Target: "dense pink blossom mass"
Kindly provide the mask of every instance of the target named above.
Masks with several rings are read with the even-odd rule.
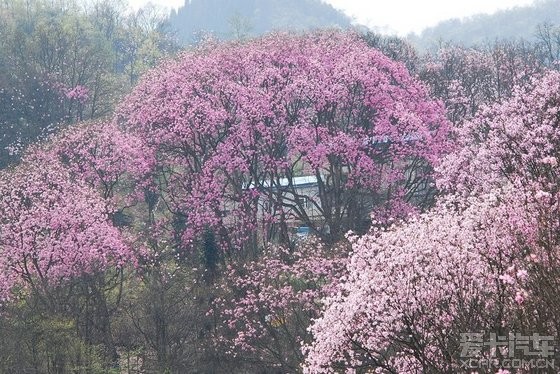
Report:
[[[108,267],[129,265],[137,261],[135,252],[127,242],[125,234],[113,224],[114,214],[132,203],[133,197],[124,198],[115,193],[125,185],[126,174],[131,193],[134,180],[141,183],[147,172],[151,169],[149,155],[142,147],[138,139],[122,132],[114,125],[107,123],[84,124],[63,132],[49,143],[32,147],[15,170],[0,172],[0,210],[2,217],[0,221],[0,236],[2,280],[0,287],[3,298],[8,298],[14,286],[19,284],[32,287],[35,291],[44,291],[61,281],[84,274],[101,271]]]
[[[340,293],[327,299],[327,309],[311,328],[315,340],[307,348],[306,372],[332,372],[341,367],[350,370],[377,368],[381,372],[454,372],[460,370],[460,334],[475,331],[503,332],[544,329],[550,336],[557,333],[558,310],[556,282],[560,263],[558,256],[558,207],[557,158],[559,154],[560,74],[552,71],[524,88],[517,89],[511,99],[486,108],[472,120],[466,121],[460,130],[461,148],[441,165],[439,184],[452,194],[441,199],[437,207],[417,218],[353,239],[353,249],[348,268],[349,274]]]
[[[2,256],[0,266],[4,277],[9,278],[0,287],[5,296],[15,285],[23,282],[42,291],[48,285],[71,277],[105,268],[109,264],[122,266],[130,259],[130,248],[126,245],[119,232],[110,222],[105,202],[97,192],[79,179],[72,178],[68,170],[53,158],[33,158],[25,161],[16,171],[2,174],[0,181],[0,191],[2,198],[0,209],[2,216],[0,223]]]
[[[514,302],[511,290],[500,282],[500,270],[516,266],[512,263],[511,238],[521,231],[513,225],[519,212],[511,207],[497,206],[497,196],[492,195],[473,201],[467,210],[458,213],[453,203],[443,204],[428,213],[403,224],[397,224],[385,230],[375,230],[361,238],[352,238],[354,251],[349,262],[349,274],[339,294],[328,299],[328,308],[312,327],[314,343],[307,348],[307,373],[330,372],[329,368],[339,365],[356,369],[361,367],[382,368],[390,372],[442,372],[459,370],[458,341],[460,332],[484,331],[489,327],[504,329],[511,328],[508,318],[514,309],[510,308]],[[487,321],[501,321],[504,325],[489,326]]]
[[[271,237],[272,223],[285,236],[285,221],[295,217],[327,240],[339,239],[348,228],[356,228],[343,217],[369,216],[372,209],[377,220],[406,215],[415,210],[413,200],[429,197],[431,169],[449,148],[448,139],[449,127],[442,104],[429,98],[426,88],[409,74],[404,65],[391,60],[352,34],[323,32],[301,36],[276,34],[245,43],[229,44],[209,44],[189,52],[149,73],[121,106],[118,117],[125,126],[142,135],[157,152],[164,176],[161,180],[165,197],[172,209],[186,216],[186,227],[182,235],[183,242],[188,245],[209,227],[217,232],[222,243],[238,247],[249,241],[257,229],[260,237]],[[307,215],[294,184],[287,182],[300,175],[310,175],[317,179],[318,195],[310,201],[322,218],[320,224]],[[257,211],[263,219],[258,223]],[[368,195],[368,202],[359,199]]]
[[[76,178],[80,178],[94,188],[99,190],[104,198],[115,204],[112,208],[119,209],[126,205],[126,201],[119,201],[126,197],[131,205],[137,197],[134,192],[137,187],[147,186],[149,177],[153,170],[155,163],[155,158],[142,138],[123,131],[115,124],[110,122],[96,122],[73,127],[59,134],[54,138],[48,151],[68,168]],[[125,192],[124,187],[130,188]]]

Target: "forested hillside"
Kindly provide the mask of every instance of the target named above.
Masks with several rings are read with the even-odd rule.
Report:
[[[333,27],[346,28],[350,26],[350,20],[346,15],[320,0],[238,0],[234,1],[224,0],[191,0],[185,2],[184,6],[171,14],[170,22],[183,42],[192,42],[198,39],[203,34],[208,33],[220,39],[240,38],[261,35],[267,32],[278,30],[306,30],[324,27]]]
[[[493,14],[481,14],[461,19],[452,19],[444,21],[433,27],[427,28],[419,35],[411,35],[410,39],[417,45],[423,48],[428,48],[440,42],[449,41],[467,46],[491,42],[500,39],[506,39],[513,40],[521,38],[531,40],[538,38],[538,26],[548,23],[557,25],[560,18],[560,0],[537,0],[530,6],[517,7],[499,11]]]

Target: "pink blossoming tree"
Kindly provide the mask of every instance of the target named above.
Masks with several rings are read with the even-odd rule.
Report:
[[[449,119],[455,124],[460,124],[465,120],[471,119],[481,107],[501,101],[511,96],[515,87],[527,83],[532,77],[537,76],[541,73],[544,67],[539,59],[539,55],[532,46],[522,42],[507,42],[503,41],[483,47],[471,48],[466,48],[455,46],[444,46],[435,53],[427,56],[423,59],[419,75],[422,80],[428,84],[433,95],[443,100],[447,109]]]
[[[146,189],[152,161],[138,138],[123,132],[111,123],[101,122],[77,125],[28,150],[20,165],[11,170],[5,170],[0,175],[0,209],[2,216],[0,223],[0,237],[2,280],[1,288],[3,298],[18,297],[38,300],[46,315],[57,313],[75,318],[81,336],[87,344],[102,344],[110,360],[117,358],[111,330],[111,314],[114,306],[107,295],[122,289],[123,271],[138,263],[142,246],[133,245],[134,232],[123,227],[131,208],[142,202],[143,194],[134,193]]]
[[[41,155],[31,155],[26,158],[17,170],[2,172],[0,186],[2,198],[0,208],[2,215],[0,234],[2,253],[2,273],[12,281],[2,284],[2,292],[5,297],[18,285],[26,287],[43,295],[47,295],[51,286],[75,276],[100,270],[110,266],[122,266],[130,260],[132,252],[120,233],[111,223],[106,208],[106,204],[100,195],[83,181],[72,177],[69,171],[55,159]],[[45,298],[46,302],[55,301]]]
[[[556,335],[558,331],[557,281],[560,267],[558,259],[558,180],[556,162],[560,148],[558,143],[560,74],[552,72],[539,79],[535,79],[525,88],[516,88],[511,99],[485,108],[472,120],[466,121],[459,133],[462,146],[440,166],[440,186],[452,194],[439,202],[436,208],[419,217],[383,230],[373,230],[363,238],[353,238],[353,252],[348,265],[349,274],[340,293],[326,300],[327,309],[311,328],[315,340],[307,349],[306,371],[311,372],[333,372],[337,370],[376,370],[380,372],[453,372],[460,370],[461,349],[459,344],[462,333],[477,331],[501,333],[524,331],[537,331],[547,335]]]
[[[433,194],[429,184],[432,167],[449,148],[447,141],[449,129],[441,104],[429,98],[423,85],[409,75],[404,65],[392,61],[351,34],[329,32],[302,36],[274,35],[242,44],[207,45],[191,51],[151,72],[125,101],[119,112],[120,121],[146,139],[157,153],[162,195],[171,211],[182,220],[181,241],[186,247],[197,241],[207,229],[214,231],[223,248],[238,248],[272,240],[287,241],[289,221],[296,220],[309,227],[315,235],[330,241],[339,239],[347,229],[363,230],[372,209],[378,219],[407,214]],[[296,176],[311,176],[316,184],[318,194],[305,200],[294,182]],[[309,215],[309,206],[318,213],[314,216]]]
[[[339,293],[327,299],[327,307],[323,315],[312,325],[313,343],[305,348],[307,354],[306,371],[310,373],[376,369],[383,373],[460,372],[460,334],[476,331],[511,331],[515,304],[510,283],[503,282],[501,277],[507,268],[514,267],[514,253],[528,243],[522,240],[512,241],[516,234],[526,228],[522,210],[499,204],[504,192],[500,191],[499,196],[493,195],[469,201],[469,207],[463,211],[457,210],[456,203],[450,201],[406,223],[395,224],[387,229],[377,229],[360,238],[353,237],[353,250],[348,267],[348,277],[344,280]]]
[[[221,286],[224,291],[214,302],[211,315],[222,322],[218,324],[218,347],[225,349],[227,353],[249,367],[256,362],[258,367],[289,372],[297,372],[303,359],[300,347],[303,342],[310,342],[310,335],[307,330],[311,320],[319,316],[319,300],[332,294],[338,289],[339,279],[344,272],[348,247],[345,243],[340,243],[334,248],[328,248],[316,239],[308,239],[298,245],[294,251],[278,246],[269,247],[261,258],[236,267],[230,266]]]

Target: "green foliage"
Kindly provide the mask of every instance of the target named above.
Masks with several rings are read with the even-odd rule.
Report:
[[[134,14],[124,16],[124,6],[117,0],[98,0],[83,8],[79,1],[15,0],[0,4],[0,129],[0,169],[17,160],[22,149],[30,143],[56,132],[61,126],[79,121],[101,118],[110,114],[118,101],[136,82],[140,75],[176,49],[171,37],[164,29],[165,17],[153,8],[143,9]]]
[[[33,306],[33,301],[29,300],[12,306],[9,310],[4,310],[4,315],[0,322],[0,372],[5,373],[31,372],[36,373],[87,373],[92,374],[111,373],[103,354],[103,347],[99,345],[88,345],[76,335],[76,325],[74,320],[57,315],[46,314]]]
[[[125,285],[127,296],[120,311],[114,320],[114,331],[116,343],[126,351],[121,356],[121,362],[126,361],[125,357],[132,357],[143,363],[142,367],[149,372],[160,373],[222,372],[214,369],[223,363],[214,360],[211,336],[212,322],[210,317],[206,315],[209,306],[212,289],[208,283],[199,281],[203,276],[203,270],[193,267],[197,262],[194,255],[189,258],[189,266],[180,266],[169,260],[147,267],[140,276],[131,278]]]

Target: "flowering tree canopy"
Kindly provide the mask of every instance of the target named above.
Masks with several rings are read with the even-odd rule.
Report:
[[[447,140],[449,130],[442,105],[429,98],[423,85],[410,76],[403,64],[392,61],[351,34],[330,32],[298,36],[277,34],[245,43],[204,46],[189,52],[151,72],[120,107],[119,120],[144,137],[157,152],[161,175],[162,194],[172,211],[183,218],[185,223],[181,237],[184,244],[189,244],[209,228],[216,232],[223,243],[239,247],[256,235],[265,240],[287,237],[287,221],[298,219],[324,239],[337,239],[349,228],[358,229],[372,210],[381,218],[409,213],[413,208],[413,201],[430,197],[429,177],[433,166],[449,147]],[[318,191],[317,195],[305,201],[293,180],[298,176],[312,176]],[[312,217],[304,204],[313,208],[321,218]]]
[[[460,150],[447,158],[441,166],[439,184],[442,188],[464,197],[482,194],[493,189],[509,186],[525,205],[525,214],[531,217],[533,224],[528,224],[523,235],[529,236],[528,232],[535,231],[535,244],[524,248],[516,256],[527,270],[529,275],[525,287],[525,300],[524,325],[537,329],[545,326],[551,334],[557,334],[560,327],[558,316],[560,306],[557,302],[560,276],[559,237],[560,196],[558,166],[560,154],[560,73],[552,71],[538,79],[534,79],[524,88],[518,88],[511,99],[501,104],[485,108],[479,117],[469,122],[461,129]]]
[[[422,69],[419,74],[423,81],[429,85],[434,96],[442,99],[446,106],[450,120],[455,124],[459,124],[468,119],[472,119],[481,107],[494,104],[511,96],[515,87],[526,83],[532,78],[542,73],[543,67],[533,49],[522,42],[517,43],[504,41],[482,48],[467,48],[455,46],[448,46],[441,48],[435,55],[428,55],[423,62]]]
[[[272,370],[279,370],[293,372],[298,371],[303,358],[300,346],[302,342],[309,342],[310,336],[308,329],[311,319],[320,316],[320,300],[334,293],[345,268],[347,245],[341,243],[335,248],[327,248],[316,239],[310,238],[299,243],[294,251],[278,246],[269,247],[262,257],[257,260],[246,263],[241,267],[230,267],[224,282],[222,295],[215,300],[213,313],[220,321],[218,332],[219,347],[225,347],[226,353],[234,357],[238,356],[249,362],[256,361]]]
[[[511,240],[526,226],[519,209],[500,205],[496,195],[490,195],[482,199],[473,200],[467,210],[459,212],[452,203],[442,204],[429,212],[404,224],[396,224],[387,229],[376,229],[361,238],[353,238],[353,253],[349,261],[347,277],[339,294],[327,299],[328,306],[324,313],[311,327],[314,343],[307,347],[307,371],[311,373],[322,372],[334,372],[336,368],[359,369],[377,369],[392,373],[439,372],[455,372],[460,370],[460,334],[475,331],[502,331],[512,327],[510,323],[515,303],[515,289],[501,280],[507,268],[517,269],[512,262],[513,253],[528,242]]]
[[[485,107],[477,118],[467,122],[458,130],[460,146],[458,152],[450,155],[440,167],[440,176],[438,182],[442,189],[467,195],[488,191],[507,182],[512,183],[518,188],[538,190],[553,194],[557,193],[557,166],[560,149],[560,138],[558,113],[560,112],[560,73],[551,72],[539,79],[533,79],[527,88],[518,88],[511,99],[501,104]]]
[[[99,192],[102,197],[111,205],[108,209],[121,209],[139,201],[144,196],[139,196],[138,192],[143,192],[145,188],[151,187],[150,177],[153,171],[155,160],[153,155],[140,137],[123,131],[115,124],[111,122],[93,122],[71,127],[52,138],[47,151],[50,155],[66,166],[73,176],[80,179]]]
[[[349,274],[339,294],[329,299],[326,313],[311,326],[315,341],[307,347],[307,371],[312,372],[331,372],[341,367],[351,369],[376,368],[381,372],[452,372],[460,370],[460,334],[475,331],[509,332],[514,331],[545,331],[552,336],[558,332],[558,279],[560,264],[558,257],[558,180],[557,174],[560,74],[552,72],[515,91],[511,99],[484,109],[475,119],[466,122],[459,133],[462,147],[441,165],[440,185],[454,194],[442,200],[435,209],[406,223],[396,224],[386,230],[374,230],[362,238],[354,239],[352,255],[348,267]]]
[[[54,159],[41,160],[36,158],[31,160],[27,160],[14,171],[2,173],[0,177],[1,210],[0,230],[1,266],[3,275],[10,278],[11,282],[2,282],[1,289],[6,296],[16,283],[25,283],[41,290],[48,285],[74,276],[104,268],[109,265],[122,265],[129,260],[131,252],[118,231],[111,223],[107,214],[104,200],[92,189],[82,181],[71,178],[70,173]]]
[[[116,126],[106,123],[81,125],[66,131],[46,143],[31,148],[16,169],[0,172],[0,213],[0,237],[2,280],[1,288],[3,297],[7,298],[16,285],[30,286],[42,292],[61,281],[80,275],[135,262],[135,253],[125,239],[122,232],[114,224],[114,214],[132,202],[118,201],[114,189],[123,188],[123,179],[142,181],[150,169],[150,158],[135,138],[120,131]]]

